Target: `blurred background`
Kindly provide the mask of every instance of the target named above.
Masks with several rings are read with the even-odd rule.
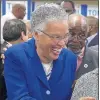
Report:
[[[59,4],[60,4],[60,2],[64,1],[62,0],[20,0],[22,1],[16,0],[1,0],[1,16],[6,14],[10,12],[12,8],[12,4],[15,3],[21,3],[26,5],[26,15],[24,19],[26,19],[30,20],[31,14],[31,12],[35,10],[36,7],[42,4],[49,2],[55,2]],[[100,1],[96,0],[71,0],[75,3],[76,13],[79,13],[85,16],[93,16],[97,18],[98,18],[98,2]]]

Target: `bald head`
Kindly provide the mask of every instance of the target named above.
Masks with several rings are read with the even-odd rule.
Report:
[[[12,9],[22,8],[25,9],[25,5],[21,4],[13,4]]]
[[[93,16],[87,16],[86,19],[87,17],[87,21],[89,25],[91,25],[98,26],[98,22],[100,21],[97,20],[99,19]]]
[[[84,31],[87,31],[88,27],[87,21],[86,17],[83,16],[78,14],[73,14],[69,15],[69,27],[72,28],[79,28]]]
[[[85,48],[85,43],[87,36],[88,27],[86,18],[84,16],[77,14],[71,14],[69,17],[69,34],[70,32],[69,36],[70,34],[69,39],[67,45],[67,47],[71,50],[76,54],[78,54],[76,55],[80,54],[83,48],[84,46]]]
[[[12,7],[12,12],[16,18],[21,19],[23,19],[26,13],[26,9],[25,5],[21,4],[14,4]]]

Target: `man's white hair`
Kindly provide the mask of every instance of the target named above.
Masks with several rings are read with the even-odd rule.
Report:
[[[32,32],[39,30],[37,29],[43,30],[45,26],[48,21],[54,21],[63,20],[67,20],[68,18],[68,16],[66,12],[65,12],[63,8],[62,9],[59,5],[52,3],[48,4],[46,4],[42,5],[35,10],[32,14],[31,19],[31,26]]]

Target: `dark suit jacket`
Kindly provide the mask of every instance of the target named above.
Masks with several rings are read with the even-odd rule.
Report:
[[[82,75],[93,70],[94,70],[94,69],[99,67],[98,62],[99,64],[98,60],[99,62],[98,53],[98,52],[87,47],[85,51],[85,52],[82,63],[76,73],[76,79],[80,78]]]
[[[97,34],[91,41],[88,45],[88,47],[95,46],[95,45],[99,45],[99,34]]]
[[[5,40],[2,45],[1,43],[1,49],[0,53],[3,54],[4,54],[4,52],[3,48],[7,48],[7,44],[8,44]]]
[[[4,66],[3,62],[2,64],[1,54],[4,54],[5,50],[4,52],[3,48],[7,48],[7,44],[8,44],[6,41],[2,44],[1,44],[0,57],[0,76],[2,74]]]
[[[72,90],[71,88],[74,80],[77,61],[77,60],[76,56],[70,51],[65,49],[63,49],[57,60],[53,61],[53,67],[51,76],[49,80],[47,82],[47,80],[43,67],[39,58],[36,51],[35,43],[34,39],[32,39],[28,41],[29,42],[19,44],[14,46],[13,46],[6,51],[5,56],[6,57],[5,60],[4,74],[7,88],[8,100],[70,100],[70,97]]]
[[[0,90],[0,97],[1,99],[0,100],[5,100],[7,97],[6,91],[6,87],[4,78],[3,74],[4,68],[4,64],[2,63],[2,59],[0,58],[0,87],[1,85]],[[3,48],[7,48],[7,44],[9,44],[5,41],[2,45],[1,43],[1,47],[0,56],[1,58],[1,54],[4,54],[4,52]]]

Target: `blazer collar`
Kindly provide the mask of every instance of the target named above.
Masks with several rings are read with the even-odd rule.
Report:
[[[26,42],[25,43],[24,47],[25,51],[28,55],[28,56],[33,57],[35,53],[34,53],[36,48],[35,45],[35,41],[33,37],[32,39],[31,39]]]
[[[42,64],[36,50],[35,41],[36,40],[32,39],[27,42],[28,46],[25,47],[27,47],[26,50],[26,54],[27,52],[30,58],[29,62],[30,61],[29,63],[31,64],[32,71],[33,69],[38,79],[49,89],[50,89],[49,84],[46,77]]]
[[[60,54],[58,59],[54,61],[53,62],[53,67],[51,76],[48,82],[47,79],[42,65],[38,55],[36,51],[35,42],[35,41],[36,40],[32,39],[28,41],[28,46],[27,50],[29,55],[31,58],[29,63],[31,63],[32,69],[33,70],[35,70],[33,71],[37,74],[36,75],[41,82],[49,89],[50,89],[50,85],[54,85],[55,82],[56,84],[61,77],[63,72],[64,67],[63,64],[64,66],[62,59],[63,59],[63,55],[62,57],[63,54]]]

